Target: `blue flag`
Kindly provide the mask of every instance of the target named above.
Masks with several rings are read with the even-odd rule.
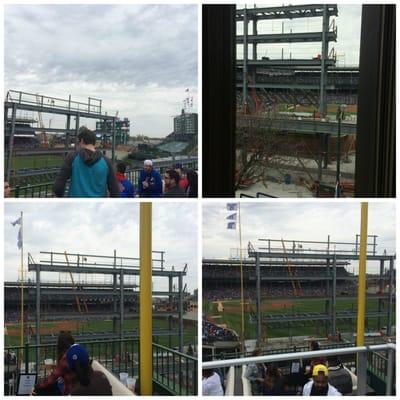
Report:
[[[10,223],[14,226],[18,224],[19,225],[21,225],[21,217],[20,217],[15,221]]]
[[[237,209],[237,205],[238,207],[237,203],[227,203],[227,210],[230,211],[236,211]]]
[[[237,214],[235,212],[234,214],[229,215],[228,214],[227,219],[230,220],[236,221]]]
[[[236,227],[236,222],[228,222],[227,227],[227,229],[234,229],[235,231]]]

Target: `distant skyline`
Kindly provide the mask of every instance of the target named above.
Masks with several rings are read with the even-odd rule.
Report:
[[[197,112],[197,18],[197,5],[5,5],[5,28],[4,32],[5,54],[5,90],[16,90],[66,99],[71,94],[74,101],[87,102],[88,97],[103,99],[103,108],[110,116],[118,112],[120,118],[129,117],[131,124],[131,135],[142,134],[153,137],[164,137],[173,131],[173,116],[180,114],[188,88],[193,99],[193,112]],[[65,118],[43,114],[44,127],[65,128]],[[95,127],[94,120],[82,120],[81,125],[86,124],[90,129]]]
[[[348,66],[359,65],[359,58],[361,27],[361,16],[362,4],[338,4],[338,17],[334,16],[330,18],[330,23],[334,20],[337,28],[337,41],[329,43],[329,51],[333,48],[337,51],[337,62],[339,66],[347,65]],[[258,58],[265,57],[269,57],[273,59],[281,58],[283,48],[284,59],[293,58],[311,58],[316,56],[321,53],[321,43],[264,44],[258,45]],[[322,32],[322,17],[316,17],[314,18],[307,18],[259,21],[258,26],[258,34],[267,33],[281,33],[283,27],[284,33],[297,32]],[[257,7],[267,7],[288,5],[290,4],[273,2],[266,4],[256,4]],[[243,59],[243,46],[238,44],[238,58]],[[237,34],[243,34],[243,23],[237,23]],[[249,59],[252,59],[252,46],[249,44]],[[249,9],[254,8],[255,4],[246,4]],[[250,22],[249,27],[249,34],[252,34],[252,25]],[[303,2],[300,4],[316,4],[311,2]],[[241,4],[237,6],[244,9],[244,4]]]
[[[44,258],[40,251],[64,252],[96,255],[113,256],[115,249],[119,257],[139,257],[139,203],[113,202],[50,202],[23,203],[7,202],[5,206],[4,227],[5,236],[4,275],[5,280],[17,280],[20,267],[20,252],[17,247],[17,237],[19,226],[10,224],[19,218],[21,210],[24,214],[24,264],[26,272],[28,251],[36,261]],[[165,267],[169,269],[182,270],[187,263],[187,275],[184,280],[190,292],[198,288],[197,269],[197,203],[153,203],[153,222],[152,226],[153,250],[165,251]],[[69,281],[68,274],[43,273],[42,279],[59,281],[61,274]],[[165,290],[169,287],[167,280],[154,277],[153,286]],[[35,273],[26,273],[26,278],[35,279]],[[186,219],[183,225],[177,215]]]

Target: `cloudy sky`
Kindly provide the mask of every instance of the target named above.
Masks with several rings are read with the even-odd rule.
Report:
[[[339,66],[348,65],[358,65],[359,61],[359,56],[361,25],[361,5],[338,4],[338,17],[330,17],[330,23],[334,20],[337,27],[337,42],[330,42],[329,49],[335,48],[337,53]],[[258,24],[258,33],[261,34],[276,33],[274,34],[282,33],[282,22],[284,22],[284,33],[297,32],[317,32],[322,30],[322,17],[305,18],[290,20],[272,20],[260,21]],[[284,48],[284,58],[289,58],[291,53],[293,58],[311,58],[321,53],[321,43],[296,43],[292,44],[271,44],[258,46],[258,57],[281,58],[281,49]],[[257,7],[263,7],[289,5],[286,3],[268,3],[268,5],[262,4],[257,4]],[[243,46],[238,44],[238,58],[243,58]],[[237,23],[238,34],[243,34],[243,23]],[[252,58],[252,53],[251,46],[249,46],[249,58]],[[249,25],[249,34],[252,34],[252,22]],[[253,8],[255,4],[247,4],[247,8]],[[310,2],[301,2],[301,4],[310,4]],[[243,8],[244,4],[237,7]]]
[[[103,109],[114,116],[117,110],[120,117],[128,117],[131,121],[131,135],[144,134],[155,137],[165,136],[173,131],[173,115],[179,115],[189,88],[194,104],[194,112],[197,107],[197,5],[6,5],[5,13],[5,90],[12,89],[67,99],[70,93],[73,100],[87,102],[88,97],[103,99]],[[65,128],[65,119],[43,115],[44,123],[47,127],[52,117],[51,127]]]
[[[262,242],[256,242],[260,238],[295,240],[303,240],[326,241],[329,234],[331,241],[342,242],[355,242],[355,235],[360,233],[360,205],[356,203],[318,203],[314,202],[300,203],[286,202],[257,204],[242,203],[241,208],[242,230],[242,246],[246,248],[249,240],[255,247],[266,245]],[[226,217],[231,213],[227,211],[225,202],[203,204],[203,257],[212,258],[228,258],[237,254],[230,249],[239,248],[238,231],[228,230]],[[368,235],[377,235],[377,254],[382,254],[385,249],[390,254],[395,252],[395,205],[386,203],[369,203]],[[371,267],[378,264],[374,263]]]
[[[21,203],[17,204],[8,202],[5,206],[5,280],[17,280],[20,263],[20,252],[17,248],[17,237],[18,227],[10,224],[19,217],[21,211],[24,211],[24,236],[25,268],[28,251],[37,262],[44,258],[39,253],[45,251],[93,254],[112,256],[115,248],[118,256],[139,257],[139,204],[108,202],[97,203],[81,202],[50,202]],[[184,280],[191,293],[197,286],[197,204],[192,202],[188,203],[158,203],[153,205],[153,250],[165,251],[166,267],[181,270],[188,264],[188,273]],[[158,279],[153,281],[154,287],[167,288],[166,279],[161,283]],[[44,279],[58,281],[59,277],[52,274]],[[63,277],[69,280],[69,276]]]

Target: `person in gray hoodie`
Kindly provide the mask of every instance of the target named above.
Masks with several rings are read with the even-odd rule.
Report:
[[[111,161],[95,148],[96,136],[94,132],[85,127],[81,127],[78,134],[79,146],[78,150],[68,153],[64,163],[54,183],[53,190],[56,197],[63,197],[67,182],[70,178],[70,184],[68,192],[68,197],[108,197],[120,197],[120,188]]]

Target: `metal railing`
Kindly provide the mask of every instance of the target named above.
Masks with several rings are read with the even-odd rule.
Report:
[[[22,186],[17,186],[11,189],[11,196],[17,198],[40,198],[53,197],[53,182],[49,183],[45,183],[32,185]]]
[[[276,363],[301,359],[311,359],[321,357],[326,357],[338,355],[358,355],[357,375],[358,379],[358,386],[357,395],[366,395],[366,386],[367,368],[372,372],[378,368],[382,368],[381,377],[385,376],[386,390],[386,395],[391,395],[394,390],[394,380],[395,354],[396,348],[394,343],[387,344],[333,349],[320,350],[318,351],[308,351],[300,353],[288,353],[254,357],[245,357],[226,360],[222,360],[203,362],[202,367],[204,369],[227,368],[233,366],[241,366],[253,363]],[[381,352],[386,352],[387,356],[382,356]],[[381,365],[386,362],[385,368]]]
[[[117,256],[116,252],[111,256],[106,255],[77,253],[46,251],[40,251],[40,254],[43,255],[44,259],[40,259],[39,263],[42,264],[51,266],[64,265],[66,264],[66,255],[68,258],[67,264],[73,268],[88,267],[98,267],[131,268],[139,268],[140,257],[133,257]],[[156,250],[152,250],[152,262],[153,269],[159,269],[164,270],[165,258],[165,251]],[[36,264],[30,252],[28,254],[28,263]]]
[[[197,395],[197,359],[193,357],[168,348],[164,346],[153,343],[153,380],[173,394],[178,395]]]
[[[244,193],[240,193],[240,198],[261,198],[265,197],[270,198],[279,198],[276,196],[270,195],[266,193],[261,192],[257,192],[256,195],[257,196],[249,195]]]
[[[68,99],[63,99],[41,95],[18,91],[13,90],[9,90],[7,94],[6,101],[13,103],[30,105],[35,106],[63,110],[84,112],[101,115],[102,109],[102,100],[89,97],[87,103],[80,102],[71,100],[71,94]]]
[[[379,353],[367,353],[368,366],[368,370],[375,374],[378,377],[384,381],[386,381],[386,377],[388,376],[388,367],[389,359],[383,355]]]
[[[111,340],[84,341],[80,343],[85,346],[89,353],[91,358],[97,360],[109,370],[114,373],[125,372],[129,372],[133,375],[137,375],[139,368],[138,352],[139,346],[137,339],[113,339]],[[44,378],[49,374],[50,368],[46,367],[45,360],[51,360],[55,363],[57,359],[57,343],[36,345],[28,343],[22,346],[5,347],[5,353],[10,354],[15,353],[16,359],[15,370],[19,373],[36,373],[39,378]],[[6,363],[4,368],[5,374],[10,373],[10,367],[14,364]]]
[[[259,250],[266,250],[269,252],[282,252],[282,241],[287,246],[286,251],[288,254],[293,253],[304,253],[341,254],[348,254],[355,255],[359,254],[360,246],[360,242],[359,235],[356,235],[356,240],[353,242],[341,242],[329,240],[329,235],[327,241],[311,241],[287,239],[281,239],[259,238],[258,241],[267,243],[267,247],[259,247]],[[377,235],[368,235],[367,250],[367,254],[375,256],[377,253]],[[273,247],[275,243],[279,243],[278,247]],[[310,246],[314,248],[306,248]]]
[[[11,196],[15,198],[22,198],[54,197],[53,190],[54,181],[59,171],[59,168],[51,168],[49,175],[53,174],[51,182],[47,182],[23,186],[19,185],[11,188]],[[131,181],[134,185],[136,187],[140,174],[141,168],[137,168],[126,171],[125,175],[127,179]],[[187,160],[179,160],[183,167],[189,169],[197,169],[198,164],[197,159],[191,158]],[[160,172],[161,176],[167,169],[172,168],[173,161],[169,161],[169,163],[165,162],[158,167],[156,163],[155,168]],[[65,197],[68,192],[69,181],[68,180],[65,191]],[[43,174],[43,169],[41,169],[40,174]]]
[[[288,353],[301,353],[309,351],[309,345],[305,345],[303,346],[294,346],[282,348],[267,349],[262,349],[261,352],[262,355],[270,355]],[[229,359],[241,357],[251,357],[252,352],[248,352],[242,353],[241,352],[235,353],[227,353],[221,352],[214,357],[216,358],[225,359]],[[332,349],[348,347],[354,347],[354,343],[348,342],[340,343],[332,343],[324,345],[320,345],[320,350],[328,349]]]
[[[197,395],[197,359],[169,348],[153,343],[153,380],[169,393],[179,395]],[[4,351],[5,357],[4,372],[5,394],[12,394],[16,384],[19,373],[36,373],[39,380],[45,379],[52,371],[57,359],[57,347],[56,343],[36,345],[28,343],[24,346],[15,346],[5,347]],[[109,371],[118,377],[120,372],[125,372],[132,376],[140,378],[140,356],[138,339],[114,339],[108,340],[84,341],[80,342],[88,351],[91,359],[95,359]]]

